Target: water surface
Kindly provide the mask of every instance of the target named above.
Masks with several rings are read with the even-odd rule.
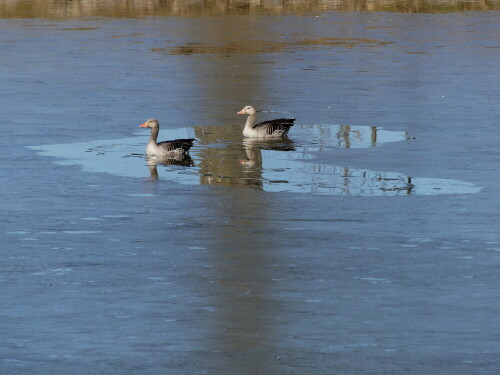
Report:
[[[498,220],[499,152],[498,99],[500,95],[497,1],[150,1],[0,1],[0,186],[2,218],[0,228],[0,283],[2,287],[0,373],[22,375],[159,374],[409,374],[498,375],[498,269],[500,262]],[[149,134],[136,126],[153,116],[161,122],[160,140],[187,136],[197,138],[190,161],[155,165],[143,155]],[[291,116],[298,118],[287,142],[253,143],[241,138],[243,120],[234,114],[247,104],[264,111],[258,119]]]
[[[185,184],[200,184],[229,186],[235,188],[251,188],[271,192],[288,192],[339,195],[381,196],[410,194],[427,195],[477,193],[482,189],[472,183],[453,180],[409,177],[397,172],[383,172],[352,168],[319,162],[314,157],[314,153],[339,148],[361,148],[376,147],[388,142],[408,141],[407,132],[387,131],[376,127],[341,125],[296,125],[292,128],[296,141],[292,139],[275,140],[241,139],[241,126],[232,125],[221,131],[220,127],[197,126],[193,129],[169,129],[161,135],[171,139],[197,137],[196,145],[191,149],[189,158],[156,158],[143,155],[145,136],[112,140],[31,147],[43,155],[63,159],[57,164],[82,166],[84,171],[109,173],[129,177],[145,177],[148,170],[151,178],[158,178],[160,173],[165,180]]]

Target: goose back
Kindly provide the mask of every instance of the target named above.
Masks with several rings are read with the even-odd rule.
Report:
[[[188,153],[190,148],[192,147],[195,140],[194,138],[189,138],[191,139],[177,139],[168,141],[164,141],[157,144],[160,149],[164,152],[169,152]]]
[[[286,118],[281,118],[262,122],[254,125],[252,128],[267,135],[272,135],[285,136],[288,132],[290,127],[294,125],[295,118],[288,119]]]

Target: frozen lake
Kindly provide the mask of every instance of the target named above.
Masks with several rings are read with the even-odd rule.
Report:
[[[353,2],[320,2],[316,5],[260,6],[180,4],[138,1],[136,9],[122,2],[90,2],[8,1],[0,4],[0,111],[1,262],[2,308],[0,370],[1,374],[383,374],[498,374],[500,370],[498,270],[500,255],[498,169],[500,158],[498,44],[499,21],[496,3],[421,2],[423,13],[404,2],[377,2],[359,12]],[[154,116],[161,122],[160,140],[187,137],[197,138],[188,163],[157,163],[143,156],[149,133],[137,125]],[[243,118],[234,114],[248,103],[262,110],[258,118],[297,117],[287,141],[269,142],[242,139]]]

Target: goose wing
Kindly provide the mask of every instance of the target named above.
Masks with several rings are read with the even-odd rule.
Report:
[[[195,140],[196,139],[192,138],[190,139],[179,139],[167,141],[162,142],[158,143],[158,146],[168,152],[179,150],[182,150],[187,153],[192,146]]]
[[[283,118],[279,118],[281,119],[276,119],[259,123],[253,126],[254,129],[262,129],[266,134],[270,135],[277,131],[279,132],[288,131],[289,128],[294,125],[295,118],[289,119]]]

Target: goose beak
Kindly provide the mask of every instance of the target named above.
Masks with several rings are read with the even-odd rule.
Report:
[[[144,124],[139,125],[139,127],[147,127],[147,123],[142,123]]]
[[[239,110],[241,111],[237,112],[237,115],[241,115],[245,114],[243,110]]]

